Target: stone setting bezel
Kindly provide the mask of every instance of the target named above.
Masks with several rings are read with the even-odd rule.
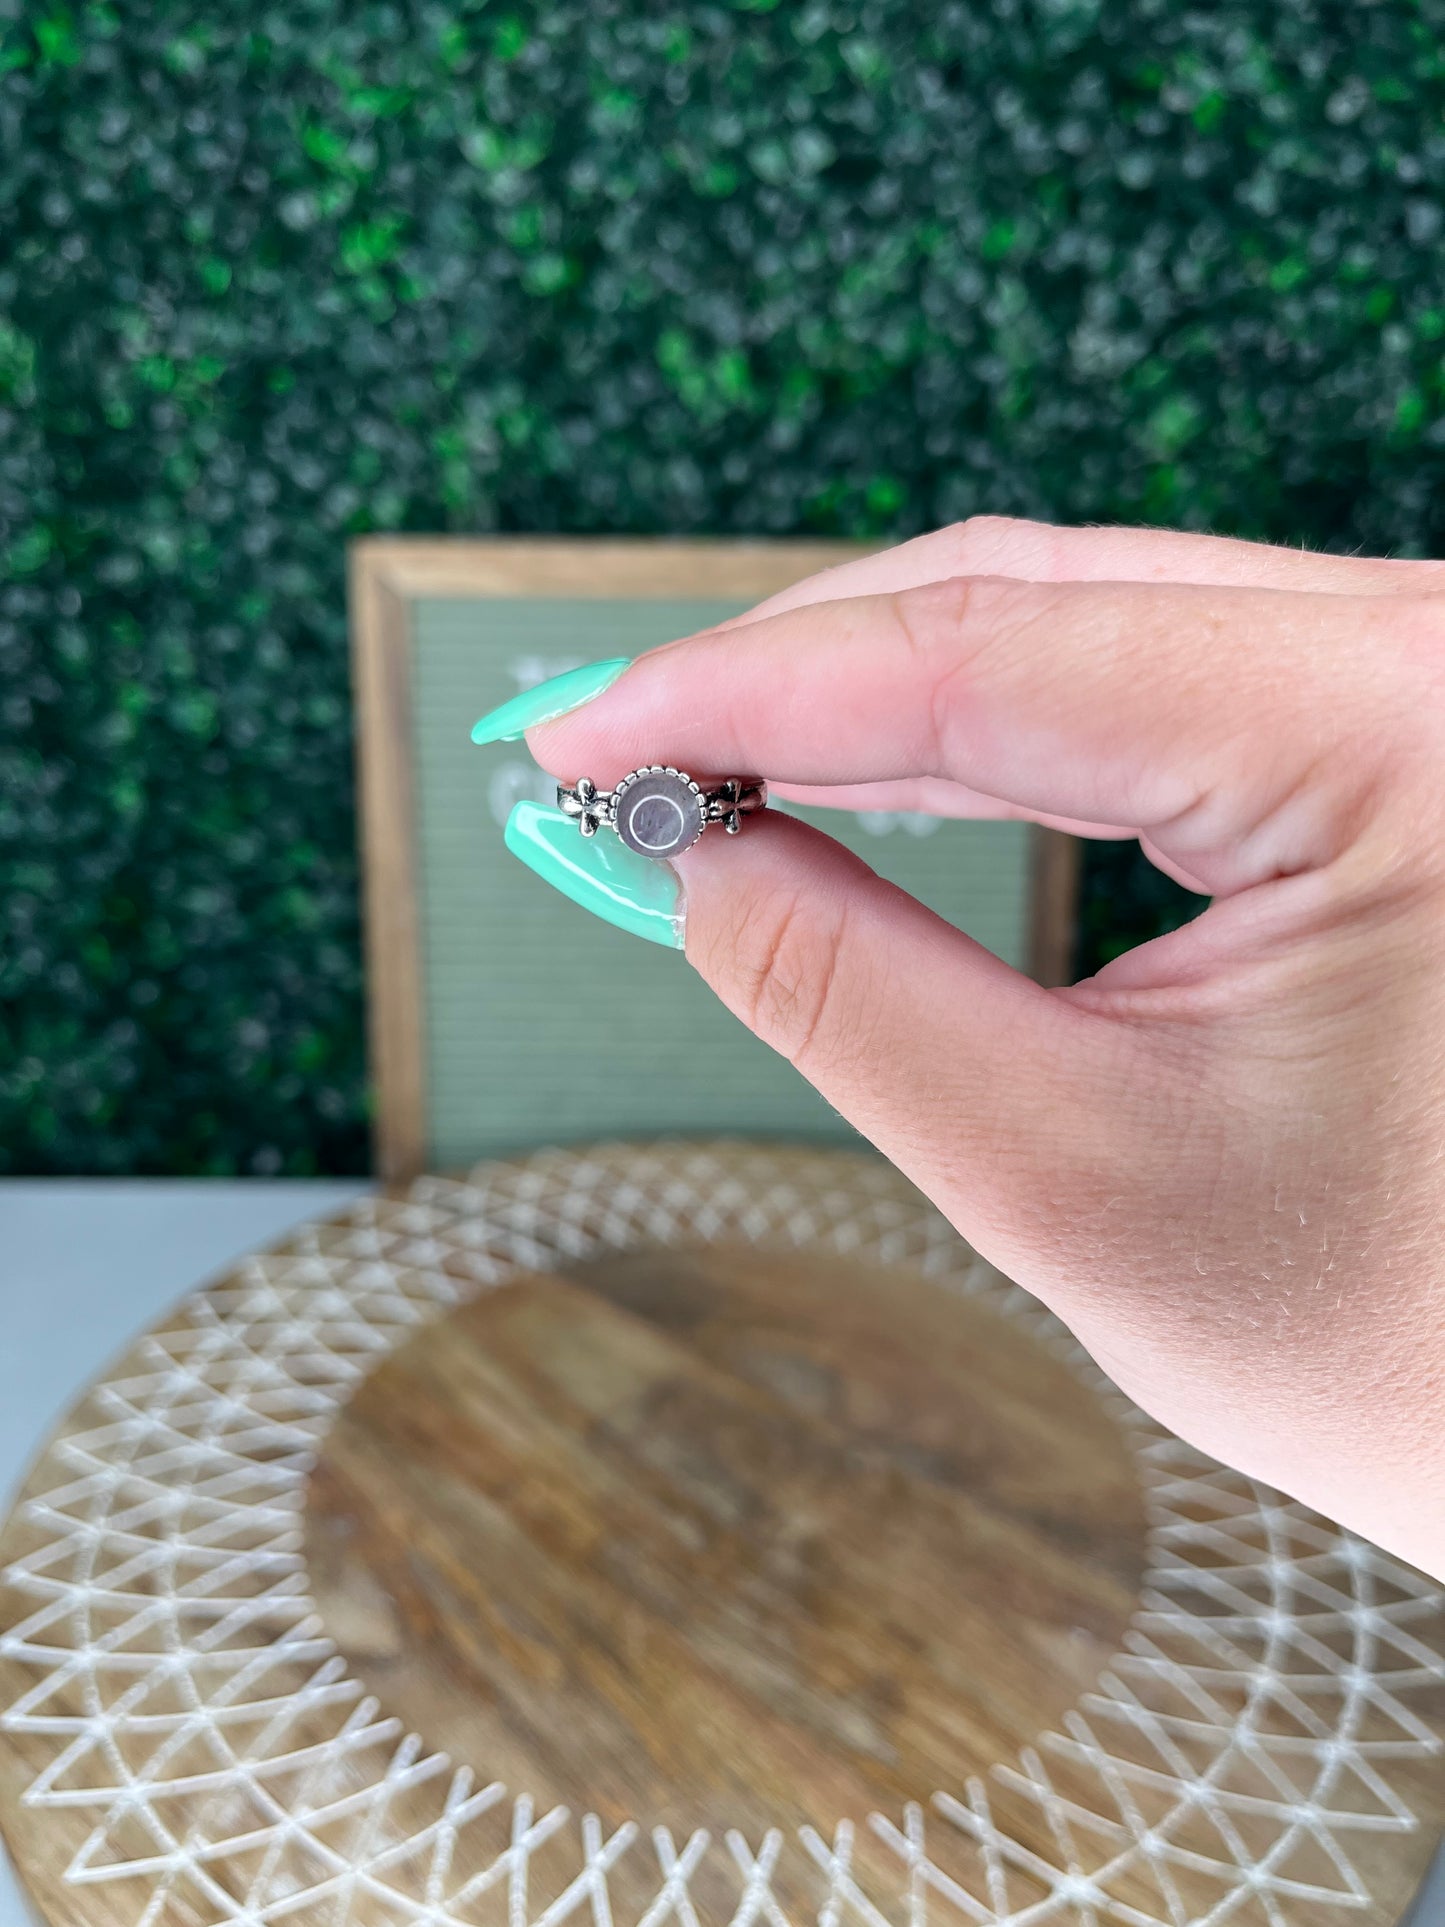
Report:
[[[650,765],[637,768],[620,779],[612,794],[610,809],[610,826],[628,849],[653,861],[670,861],[683,854],[697,842],[708,823],[708,802],[699,783],[686,772],[672,765]],[[695,808],[696,821],[692,836],[661,853],[639,848],[622,830],[622,813],[628,793],[644,780],[659,777],[671,778],[691,795]]]

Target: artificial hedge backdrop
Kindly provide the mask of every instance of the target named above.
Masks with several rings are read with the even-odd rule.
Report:
[[[1441,549],[1445,326],[1445,0],[675,0],[293,1],[223,9],[195,0],[6,4],[0,63],[0,1166],[11,1171],[353,1171],[367,1156],[342,572],[346,538],[371,529],[903,534],[984,508],[1064,519],[1146,520],[1397,554]],[[1125,855],[1092,861],[1083,964],[1178,913],[1178,898]]]

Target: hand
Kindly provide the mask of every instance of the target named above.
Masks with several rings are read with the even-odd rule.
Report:
[[[707,835],[682,861],[686,956],[743,1022],[786,1056],[996,1264],[1054,1309],[1125,1392],[1185,1438],[1445,1578],[1445,566],[1310,555],[1200,537],[983,521],[943,531],[811,579],[734,622],[642,657],[587,706],[528,735],[547,770],[605,780],[660,758],[700,772],[762,772],[781,795],[839,805],[1027,818],[1097,836],[1137,835],[1155,864],[1215,901],[1202,916],[1063,991],[1026,981],[807,825],[771,811],[735,839]]]

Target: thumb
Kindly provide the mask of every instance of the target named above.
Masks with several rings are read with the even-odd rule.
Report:
[[[1059,1233],[1058,1206],[1092,1188],[1079,1167],[1119,1153],[1099,1141],[1107,1132],[1127,1129],[1122,1094],[1147,1082],[1130,1078],[1123,1060],[1138,1050],[1125,1027],[1021,976],[821,832],[769,810],[736,838],[704,837],[682,861],[685,955],[733,1013],[807,1078],[834,1107],[914,1181],[991,1261],[1034,1280]]]

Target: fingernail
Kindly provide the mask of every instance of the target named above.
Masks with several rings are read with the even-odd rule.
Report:
[[[638,855],[606,829],[590,838],[583,838],[575,821],[559,809],[523,800],[513,807],[504,834],[506,847],[548,884],[605,922],[653,942],[681,950],[684,942],[684,905],[681,881],[672,865]]]
[[[614,683],[631,662],[632,658],[613,658],[569,670],[515,696],[480,718],[472,728],[471,740],[478,744],[518,741],[527,729],[560,717],[594,699]]]

